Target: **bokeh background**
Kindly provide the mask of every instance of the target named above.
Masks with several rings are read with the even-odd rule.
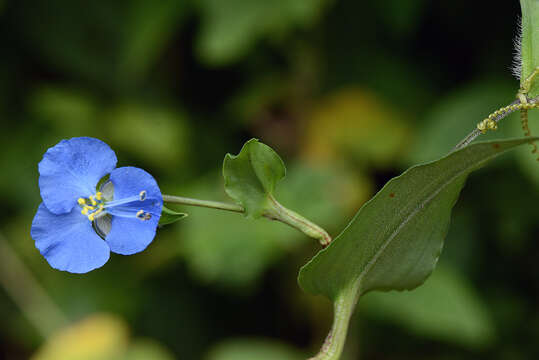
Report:
[[[331,306],[325,299],[304,294],[296,284],[297,271],[319,248],[313,241],[279,223],[246,220],[242,216],[206,209],[174,207],[190,216],[161,230],[147,251],[128,257],[113,255],[104,267],[82,276],[55,271],[37,251],[28,232],[39,201],[37,164],[46,150],[63,138],[92,135],[105,141],[116,151],[120,166],[131,165],[146,169],[157,178],[163,193],[226,201],[220,171],[225,152],[238,153],[244,141],[255,136],[281,153],[289,173],[278,189],[279,200],[337,235],[360,206],[388,180],[413,164],[442,157],[489,113],[513,100],[519,84],[509,71],[520,10],[518,1],[491,2],[407,0],[366,1],[348,0],[134,0],[130,1],[0,0],[0,144],[0,358],[45,360],[104,359],[300,360],[317,351],[331,324]],[[352,323],[344,359],[539,359],[539,163],[526,146],[472,174],[456,206],[440,265],[425,285],[412,292],[372,293],[363,298]],[[517,116],[506,119],[498,132],[482,138],[522,136]],[[539,134],[539,117],[534,113],[529,123]]]

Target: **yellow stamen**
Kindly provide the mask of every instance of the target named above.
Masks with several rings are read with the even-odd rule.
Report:
[[[90,196],[89,199],[94,207],[95,205],[96,207],[97,203],[93,196]]]
[[[93,213],[87,216],[90,221],[94,221],[96,216],[104,210],[104,208],[102,204],[100,204],[98,209]]]
[[[86,215],[90,221],[94,221],[99,214],[105,210],[103,200],[103,196],[102,192],[98,192],[94,195],[90,196],[86,199],[82,198],[77,199],[78,204],[82,207],[81,214]]]

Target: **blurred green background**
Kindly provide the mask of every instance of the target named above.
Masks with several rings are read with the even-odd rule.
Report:
[[[519,84],[509,73],[520,8],[518,1],[492,2],[404,0],[368,1],[346,0],[191,0],[133,1],[0,0],[0,114],[2,121],[0,163],[0,359],[105,359],[300,360],[317,351],[331,324],[330,302],[303,294],[296,284],[297,270],[319,249],[314,242],[284,225],[206,209],[175,207],[191,216],[160,231],[151,246],[141,254],[125,257],[114,254],[104,267],[82,276],[50,269],[30,238],[30,224],[40,201],[37,165],[46,149],[63,138],[92,135],[105,141],[116,151],[120,166],[131,165],[146,169],[156,177],[164,193],[226,201],[220,171],[224,153],[238,153],[244,141],[255,136],[281,153],[289,173],[278,189],[279,200],[337,235],[364,201],[392,177],[411,165],[444,155],[489,113],[513,100]],[[426,284],[414,292],[369,294],[362,302],[354,319],[343,359],[539,359],[539,216],[539,164],[526,146],[472,175],[457,204],[440,265]],[[522,136],[517,115],[506,119],[498,132],[481,138]],[[532,132],[539,133],[539,115],[531,113]]]

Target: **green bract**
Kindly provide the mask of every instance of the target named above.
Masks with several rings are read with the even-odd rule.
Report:
[[[286,174],[285,165],[277,153],[268,146],[257,141],[257,139],[252,139],[244,144],[239,154],[235,156],[230,154],[226,154],[223,165],[223,174],[225,182],[225,190],[228,195],[244,207],[245,211],[245,215],[249,218],[258,218],[264,215],[265,211],[272,207],[271,202],[276,183],[282,179]]]
[[[447,232],[452,208],[455,203],[468,175],[496,156],[514,147],[528,142],[534,138],[477,143],[452,153],[437,161],[412,167],[400,176],[391,180],[368,202],[361,208],[347,227],[327,248],[321,251],[300,270],[298,281],[301,287],[309,293],[324,295],[333,301],[335,306],[335,322],[329,339],[316,359],[338,359],[343,345],[349,318],[359,297],[372,290],[409,290],[421,285],[432,272],[441,252],[444,238]]]
[[[259,218],[263,216],[269,219],[279,221],[289,225],[301,231],[308,236],[317,239],[322,246],[327,246],[331,240],[330,235],[323,229],[297,213],[281,205],[273,196],[276,184],[285,176],[286,170],[283,162],[276,152],[266,145],[261,143],[256,139],[252,139],[245,143],[238,155],[234,156],[228,153],[225,157],[223,167],[223,174],[225,182],[225,190],[229,196],[242,206],[245,214],[249,218]]]
[[[168,208],[164,206],[162,208],[161,218],[160,216],[159,226],[162,226],[170,224],[175,222],[187,216],[189,216],[185,213],[177,212]]]

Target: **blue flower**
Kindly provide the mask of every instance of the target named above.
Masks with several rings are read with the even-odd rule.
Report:
[[[130,255],[144,250],[153,240],[161,213],[163,202],[161,192],[154,178],[144,170],[133,167],[124,167],[116,168],[117,158],[112,149],[106,143],[94,138],[80,137],[62,141],[53,147],[48,149],[39,165],[39,184],[42,201],[32,222],[31,234],[37,248],[53,268],[74,273],[84,273],[103,266],[109,259],[110,251],[124,255]]]

